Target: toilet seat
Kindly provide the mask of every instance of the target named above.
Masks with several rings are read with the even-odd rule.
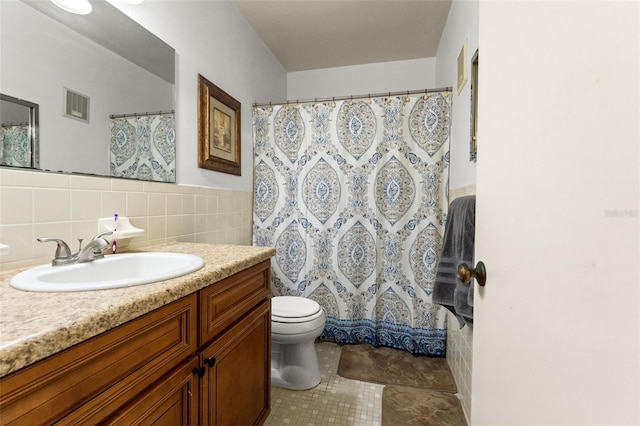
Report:
[[[324,315],[323,311],[319,304],[313,300],[301,297],[289,296],[278,296],[272,298],[272,322],[287,323],[301,323],[315,320]]]

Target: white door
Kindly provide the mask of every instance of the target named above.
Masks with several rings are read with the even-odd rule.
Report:
[[[473,425],[640,425],[640,296],[639,251],[640,125],[640,7],[638,1],[616,2],[527,2],[480,2],[479,138],[477,176],[476,260],[485,261],[488,274],[486,288],[476,288],[471,421]]]

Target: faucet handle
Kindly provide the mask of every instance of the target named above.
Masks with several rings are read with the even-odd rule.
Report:
[[[92,241],[93,240],[96,240],[105,236],[107,236],[113,234],[113,231],[104,231],[106,232],[102,232],[93,237]]]
[[[49,237],[41,237],[36,239],[40,242],[48,242],[53,241],[57,243],[57,248],[55,254],[55,259],[63,259],[70,258],[72,255],[68,245],[61,239]]]

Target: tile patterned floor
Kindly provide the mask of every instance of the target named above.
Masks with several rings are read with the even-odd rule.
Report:
[[[272,406],[271,413],[264,426],[381,426],[381,404],[383,385],[369,383],[344,378],[337,375],[337,369],[340,357],[341,347],[333,342],[317,342],[316,347],[322,378],[321,383],[315,388],[304,391],[294,391],[280,388],[272,387]]]

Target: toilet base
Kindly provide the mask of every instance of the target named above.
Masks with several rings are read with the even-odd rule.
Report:
[[[272,341],[271,384],[278,387],[295,390],[303,390],[310,389],[318,385],[321,381],[321,376],[313,339],[309,342],[294,344],[279,344]]]

